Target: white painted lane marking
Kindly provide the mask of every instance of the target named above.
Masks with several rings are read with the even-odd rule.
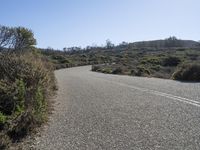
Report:
[[[131,85],[126,84],[117,82],[115,81],[110,81],[105,79],[99,78],[97,78],[103,80],[107,82],[108,82],[122,86],[131,88],[132,89],[138,90],[143,92],[147,92],[146,93],[155,95],[164,97],[178,101],[189,104],[195,106],[200,107],[200,102],[195,100],[190,99],[178,96],[177,96],[170,94],[162,92],[160,92],[158,91],[145,88],[138,87]]]

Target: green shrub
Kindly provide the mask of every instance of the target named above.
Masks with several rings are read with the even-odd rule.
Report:
[[[176,80],[187,81],[200,81],[200,64],[186,64],[188,65],[183,65],[177,69],[172,76],[172,78]]]
[[[25,108],[25,96],[26,92],[25,94],[26,90],[25,92],[26,88],[25,90],[25,85],[23,80],[17,80],[17,84],[18,90],[17,98],[16,109],[17,113],[21,114],[22,113],[24,112]]]
[[[148,56],[150,57],[145,57],[141,60],[141,64],[148,64],[159,65],[160,63],[160,58],[158,57]]]
[[[2,114],[4,114],[8,123],[8,127],[6,128],[8,135],[11,139],[15,141],[24,136],[31,130],[36,126],[43,122],[46,117],[46,110],[48,94],[49,96],[55,88],[55,79],[52,66],[46,59],[39,55],[28,52],[20,55],[13,53],[8,53],[0,54],[0,107],[1,117],[2,123],[4,120]]]
[[[162,62],[162,65],[165,66],[178,66],[176,65],[180,64],[181,61],[180,58],[172,56],[170,56],[165,58],[164,58]]]
[[[107,74],[108,74],[112,73],[112,69],[108,68],[104,68],[100,71]]]
[[[35,117],[36,117],[38,122],[43,122],[46,116],[44,114],[46,113],[46,109],[47,103],[45,100],[44,96],[44,92],[40,86],[38,86],[35,94],[35,104],[34,109],[35,107],[34,113]]]
[[[6,116],[2,113],[0,111],[0,131],[1,129],[5,123],[6,121]]]

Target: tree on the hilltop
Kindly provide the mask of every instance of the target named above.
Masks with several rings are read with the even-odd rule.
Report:
[[[179,40],[174,36],[170,37],[169,38],[165,40],[165,46],[168,47],[177,47],[181,46],[181,44],[180,40]]]
[[[91,46],[86,46],[85,50],[86,49],[87,50],[91,50]]]
[[[81,49],[81,47],[70,47],[66,49],[68,50],[66,51],[75,51],[73,52],[77,51],[80,51]]]
[[[124,41],[118,45],[121,47],[124,47],[128,45],[128,43]]]
[[[114,47],[114,45],[108,38],[106,41],[106,48],[109,49]]]
[[[65,46],[63,49],[64,52],[67,52],[67,48]]]

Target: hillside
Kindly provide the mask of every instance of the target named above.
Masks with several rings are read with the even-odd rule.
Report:
[[[185,47],[191,48],[195,48],[200,46],[200,43],[192,40],[182,40],[178,39],[175,37],[171,37],[164,40],[160,40],[148,41],[137,42],[131,43],[131,46],[138,48],[146,47],[161,48],[179,47],[187,48]]]
[[[168,79],[173,78],[173,74],[183,66],[193,64],[200,64],[200,48],[199,43],[191,40],[179,40],[171,36],[170,38],[163,40],[148,41],[144,42],[128,43],[123,43],[114,47],[110,43],[104,47],[92,47],[85,49],[81,49],[71,48],[70,51],[56,51],[52,49],[42,49],[41,52],[44,55],[52,62],[53,62],[56,69],[71,67],[75,66],[90,65],[97,65],[93,67],[93,71],[96,71],[105,73],[120,74],[136,76],[142,76],[164,78]]]

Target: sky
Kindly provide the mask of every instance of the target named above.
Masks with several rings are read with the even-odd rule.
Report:
[[[88,45],[104,45],[106,40],[109,39],[115,44],[121,43],[123,41],[129,42],[149,40],[160,39],[164,39],[170,36],[175,36],[182,39],[189,39],[199,41],[200,39],[200,0],[1,0],[0,19],[0,24],[2,25],[15,27],[16,26],[21,26],[32,29],[37,40],[37,47],[44,48],[51,47],[55,49],[61,49],[65,47],[78,46],[84,47]]]

